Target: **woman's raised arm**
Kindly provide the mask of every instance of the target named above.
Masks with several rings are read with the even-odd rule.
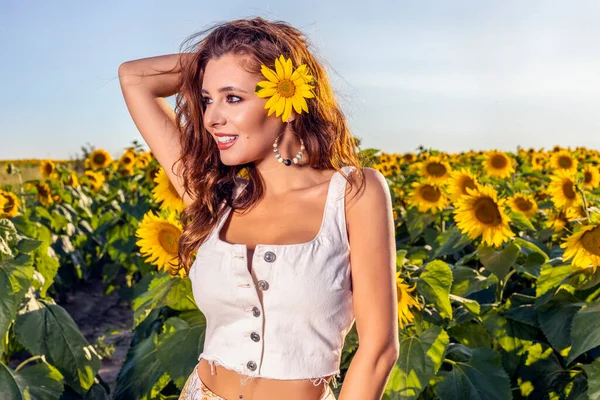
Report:
[[[179,159],[181,150],[179,139],[180,132],[177,126],[174,111],[164,99],[175,94],[179,91],[178,85],[181,62],[186,62],[191,53],[177,53],[128,61],[121,64],[118,70],[121,89],[129,112],[137,128],[155,157],[166,172],[171,182],[187,206],[191,202],[188,193],[184,193],[183,182],[181,176],[173,171],[173,165]]]

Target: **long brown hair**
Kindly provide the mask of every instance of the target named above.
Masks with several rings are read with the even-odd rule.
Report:
[[[314,98],[306,99],[310,112],[299,114],[291,123],[293,131],[303,139],[306,150],[310,156],[311,168],[339,170],[342,166],[351,165],[356,167],[362,186],[364,178],[357,152],[358,141],[350,133],[345,117],[336,100],[325,69],[315,58],[309,49],[310,43],[302,32],[283,21],[268,21],[259,17],[250,19],[242,19],[216,24],[189,37],[184,43],[202,37],[192,48],[185,60],[181,56],[180,90],[176,96],[176,120],[180,130],[181,155],[176,164],[181,162],[180,170],[185,191],[191,195],[192,203],[179,215],[184,230],[179,240],[178,255],[179,263],[170,265],[170,272],[174,277],[182,267],[188,273],[196,251],[213,229],[225,210],[218,206],[224,202],[235,209],[246,209],[258,201],[265,190],[260,176],[253,163],[231,166],[224,165],[220,160],[217,146],[209,132],[204,129],[201,89],[204,73],[208,61],[229,54],[243,57],[247,71],[259,76],[261,63],[274,69],[274,60],[282,54],[296,66],[306,64],[314,80]],[[236,182],[242,176],[249,180],[246,189],[236,200],[234,206],[232,197]],[[351,181],[342,173],[346,180],[352,185]]]

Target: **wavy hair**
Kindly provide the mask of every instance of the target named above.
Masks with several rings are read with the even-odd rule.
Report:
[[[220,160],[218,148],[212,137],[203,124],[203,106],[201,90],[205,69],[209,60],[217,59],[227,54],[239,56],[245,61],[244,66],[248,72],[260,76],[260,65],[264,64],[274,69],[274,60],[282,54],[296,65],[306,64],[314,79],[314,98],[306,99],[310,112],[298,114],[290,124],[294,131],[303,141],[310,158],[311,167],[315,169],[338,169],[347,165],[355,166],[362,185],[365,181],[357,151],[359,141],[350,133],[345,117],[336,100],[326,71],[311,52],[309,41],[302,32],[283,21],[269,21],[259,17],[249,19],[241,19],[215,24],[189,37],[184,43],[202,37],[191,48],[185,57],[180,57],[179,91],[176,95],[175,113],[177,125],[180,129],[181,155],[175,164],[179,163],[185,192],[190,195],[191,202],[180,215],[183,231],[179,239],[178,254],[178,264],[170,263],[169,271],[174,277],[182,267],[188,274],[197,250],[205,240],[221,218],[225,208],[219,206],[224,203],[234,209],[246,209],[258,201],[265,191],[260,175],[253,163],[230,166],[224,165]],[[248,180],[244,190],[235,200],[233,194],[237,183],[242,177]],[[351,185],[352,181],[340,172]]]

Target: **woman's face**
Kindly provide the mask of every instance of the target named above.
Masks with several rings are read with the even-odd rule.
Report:
[[[237,165],[262,160],[270,157],[277,162],[273,155],[273,143],[275,139],[284,129],[284,125],[280,118],[273,114],[267,117],[267,111],[264,107],[268,99],[258,97],[254,92],[257,83],[263,79],[246,71],[242,65],[242,59],[238,56],[227,54],[218,59],[211,59],[206,66],[201,90],[205,108],[203,121],[205,128],[217,143],[218,134],[237,135],[233,145],[225,149],[219,149],[221,161],[226,165]]]

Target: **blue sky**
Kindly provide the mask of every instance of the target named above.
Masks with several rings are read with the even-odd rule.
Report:
[[[0,47],[2,54],[0,85],[5,95],[0,98],[0,159],[35,158],[65,159],[81,154],[81,146],[91,144],[117,155],[135,139],[144,142],[128,113],[120,91],[117,73],[120,62],[179,51],[183,39],[215,22],[258,15],[270,19],[285,20],[305,32],[329,67],[331,79],[354,134],[362,139],[364,147],[376,147],[388,152],[412,152],[420,145],[450,152],[486,149],[514,150],[518,147],[585,146],[600,150],[600,25],[600,1],[511,0],[507,1],[359,1],[329,2],[309,0],[280,2],[258,1],[104,1],[100,2],[62,1],[55,2],[2,0],[0,4]]]

